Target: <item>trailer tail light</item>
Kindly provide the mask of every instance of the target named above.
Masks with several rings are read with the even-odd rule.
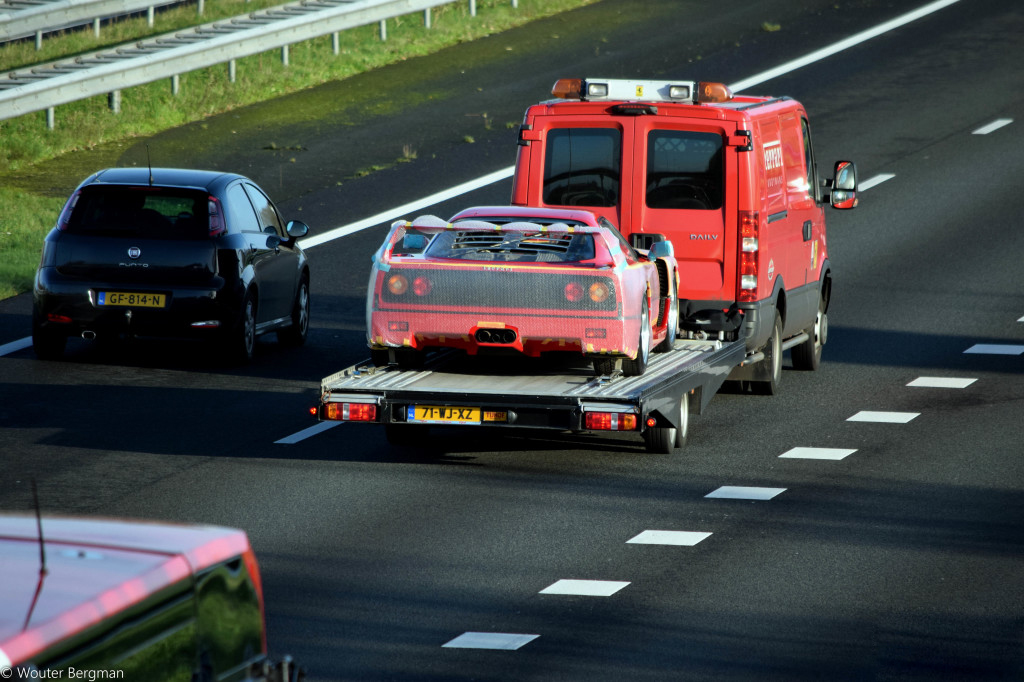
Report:
[[[226,230],[225,223],[219,200],[212,195],[208,197],[208,210],[209,214],[208,229],[208,233],[210,237],[214,237],[224,233]]]
[[[737,301],[742,302],[751,302],[757,300],[759,254],[759,212],[741,211],[738,216],[741,248],[738,259],[738,286]]]
[[[585,413],[585,423],[584,425],[587,430],[610,430],[615,431],[632,430],[636,430],[637,426],[637,418],[636,414],[630,413],[608,412],[591,412],[589,411]]]
[[[324,417],[329,420],[340,421],[354,421],[371,422],[377,420],[377,405],[373,403],[343,402],[325,404]]]

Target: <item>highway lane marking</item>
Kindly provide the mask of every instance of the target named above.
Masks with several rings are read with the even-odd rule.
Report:
[[[760,500],[770,500],[787,490],[785,488],[752,487],[734,486],[723,486],[708,494],[704,498],[717,499]]]
[[[847,421],[854,422],[881,423],[903,424],[908,423],[921,414],[920,413],[904,412],[861,411],[847,419]]]
[[[547,594],[581,596],[592,596],[607,597],[613,595],[630,584],[630,582],[568,579],[563,579],[540,591],[540,594]]]
[[[318,434],[322,432],[345,423],[340,421],[324,421],[307,428],[301,431],[281,439],[274,442],[276,444],[294,444]]]
[[[827,448],[805,447],[795,447],[790,450],[780,455],[779,458],[808,459],[839,461],[857,452],[857,449]]]
[[[1013,119],[1002,118],[1004,119],[998,119],[984,126],[973,131],[973,135],[986,135],[1007,125],[1013,122]]]
[[[1024,345],[1000,344],[977,344],[963,351],[966,354],[979,354],[1002,355],[1019,355],[1024,354]]]
[[[26,337],[0,346],[0,356],[4,356],[24,349],[29,347],[32,345],[32,341],[31,337]]]
[[[872,188],[895,177],[895,175],[890,173],[881,173],[858,184],[857,191],[864,191]]]
[[[952,388],[961,389],[966,388],[978,380],[974,378],[956,378],[934,377],[920,377],[907,384],[908,387]]]
[[[466,632],[443,645],[443,648],[457,648],[503,650],[516,650],[538,638],[541,635],[531,634],[497,633],[492,632]]]
[[[711,532],[677,531],[653,530],[646,530],[626,542],[629,544],[641,544],[683,546],[694,546],[711,536]]]
[[[872,28],[861,32],[797,59],[773,68],[729,86],[735,93],[824,59],[852,47],[959,2],[959,0],[938,0]]]

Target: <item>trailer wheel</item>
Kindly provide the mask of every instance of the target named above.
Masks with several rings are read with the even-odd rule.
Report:
[[[655,427],[646,429],[643,434],[647,451],[659,454],[672,454],[681,450],[685,447],[688,432],[689,414],[689,397],[685,393],[680,400],[678,418],[679,428],[665,427]]]

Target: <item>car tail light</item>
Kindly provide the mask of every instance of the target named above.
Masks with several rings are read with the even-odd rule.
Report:
[[[583,286],[579,282],[573,281],[565,285],[564,291],[565,297],[569,302],[578,302],[583,298],[584,292]]]
[[[61,315],[54,313],[47,313],[47,321],[53,323],[69,324],[73,321],[69,316]]]
[[[740,211],[739,216],[739,226],[741,246],[738,261],[738,289],[737,300],[741,302],[749,302],[757,300],[758,279],[759,223],[759,212]]]
[[[413,282],[413,293],[421,297],[429,295],[432,289],[432,283],[426,276],[417,276]]]
[[[591,300],[597,303],[605,302],[610,294],[609,286],[603,282],[593,282],[588,289],[588,293]]]
[[[209,236],[214,237],[224,233],[226,231],[223,213],[221,209],[220,202],[217,198],[212,195],[208,197],[208,207],[209,223],[208,221]]]
[[[637,418],[636,414],[630,413],[606,412],[585,412],[585,428],[588,430],[636,430],[637,426]]]
[[[403,295],[408,290],[409,284],[407,278],[400,274],[392,274],[387,279],[387,287],[390,292],[395,295]]]
[[[606,338],[606,329],[602,328],[585,328],[585,338],[598,339],[602,339]]]
[[[372,403],[354,403],[344,402],[342,403],[329,403],[325,406],[324,417],[329,420],[342,421],[358,421],[369,422],[376,421],[377,417],[377,405]]]
[[[58,218],[57,224],[57,228],[62,231],[66,230],[69,224],[72,213],[76,204],[81,194],[81,190],[77,190],[65,205]]]
[[[398,332],[407,332],[409,328],[408,321],[389,321],[387,325],[389,331]]]

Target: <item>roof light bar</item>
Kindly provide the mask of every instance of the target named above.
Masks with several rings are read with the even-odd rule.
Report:
[[[557,98],[593,101],[609,100],[699,103],[715,103],[729,101],[733,96],[731,91],[724,83],[687,81],[665,81],[591,78],[577,79],[558,79],[552,89],[552,94]]]

